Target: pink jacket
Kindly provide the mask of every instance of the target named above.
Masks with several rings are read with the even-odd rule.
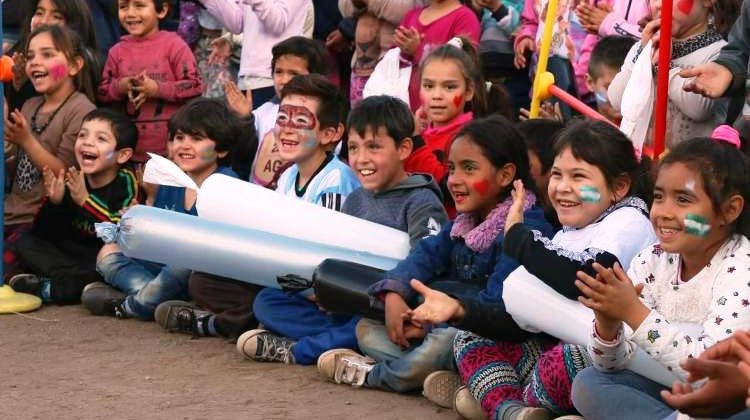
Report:
[[[648,0],[604,0],[604,2],[613,6],[613,12],[606,16],[599,28],[599,35],[603,36],[614,35],[627,36],[640,38],[642,32],[637,22],[651,15]]]
[[[590,92],[585,82],[585,76],[588,71],[588,65],[592,51],[599,39],[599,36],[592,34],[587,34],[584,39],[580,49],[577,53],[574,50],[568,57],[574,70],[576,86],[579,98]],[[520,41],[526,38],[530,38],[535,41],[540,24],[539,18],[534,7],[536,1],[532,0],[525,1],[523,10],[521,16],[521,24],[516,35],[514,43],[514,49]],[[572,1],[567,3],[568,9],[567,13],[571,16],[569,20],[573,20],[573,14]],[[559,10],[557,14],[562,14]]]
[[[110,49],[103,71],[102,79],[98,87],[97,96],[102,103],[120,103],[137,126],[139,138],[133,160],[137,162],[147,161],[147,152],[167,155],[167,121],[187,101],[202,94],[204,89],[204,84],[198,71],[195,57],[189,47],[175,32],[160,31],[148,38],[140,39],[127,35]],[[150,78],[158,83],[158,91],[156,97],[148,99],[137,111],[126,95],[117,91],[120,78],[138,75],[145,70]]]

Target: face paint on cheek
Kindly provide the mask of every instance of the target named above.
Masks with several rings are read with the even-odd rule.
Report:
[[[201,150],[200,155],[201,160],[205,162],[212,162],[216,160],[217,158],[217,154],[213,145],[209,145],[211,146],[207,146]]]
[[[477,191],[481,196],[486,196],[488,192],[489,188],[489,181],[487,180],[483,180],[481,181],[475,182],[472,186],[476,192]]]
[[[694,2],[694,0],[678,0],[677,5],[677,9],[682,13],[685,15],[689,15],[691,12],[693,8]]]
[[[683,221],[685,230],[688,234],[700,237],[705,237],[710,231],[711,226],[708,223],[707,219],[702,216],[688,213]]]
[[[458,95],[454,97],[452,103],[453,101],[454,106],[457,107],[457,108],[462,106],[464,101],[463,102],[463,97],[460,95]]]
[[[65,78],[67,74],[67,67],[65,64],[57,63],[59,64],[55,64],[50,68],[49,72],[50,74],[54,80],[59,80]]]
[[[689,191],[694,192],[695,190],[695,181],[693,180],[689,180],[685,185],[685,189]]]
[[[311,149],[317,147],[318,143],[317,139],[313,130],[301,130],[300,135],[304,142],[304,147],[307,149]]]
[[[581,200],[584,202],[593,203],[598,203],[601,199],[601,195],[599,191],[596,187],[592,186],[582,186],[579,190]]]

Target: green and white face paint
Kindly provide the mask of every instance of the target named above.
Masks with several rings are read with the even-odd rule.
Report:
[[[592,186],[583,186],[579,188],[580,197],[583,202],[594,203],[598,203],[601,199],[601,195],[599,191],[596,187]]]
[[[706,218],[702,216],[690,213],[688,213],[683,221],[686,233],[696,236],[701,237],[705,237],[710,231],[711,227]]]

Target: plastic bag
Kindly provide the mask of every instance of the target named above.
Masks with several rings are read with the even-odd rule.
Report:
[[[387,51],[376,66],[365,85],[363,91],[363,98],[376,95],[387,95],[395,97],[402,100],[409,106],[409,83],[413,66],[401,67],[400,52],[400,48],[394,48]]]

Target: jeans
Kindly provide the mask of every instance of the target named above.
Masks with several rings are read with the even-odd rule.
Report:
[[[319,309],[316,304],[304,297],[297,294],[289,295],[279,289],[265,288],[258,293],[253,304],[253,310],[257,319],[266,329],[297,341],[292,347],[292,353],[297,364],[308,365],[316,363],[319,356],[325,351],[338,348],[357,349],[357,339],[354,331],[359,318],[348,315],[331,315]]]
[[[152,320],[157,306],[164,301],[177,299],[182,300],[188,300],[188,280],[192,270],[173,267],[147,261],[129,258],[118,252],[107,255],[97,262],[97,270],[104,278],[107,283],[127,294],[125,304],[135,315],[144,320]]]
[[[575,97],[578,97],[577,92],[575,76],[572,65],[568,59],[555,56],[550,56],[548,60],[548,65],[547,70],[554,75],[555,81],[555,85]],[[561,111],[566,121],[572,117],[572,111],[568,105],[553,98],[552,102],[559,102]]]
[[[359,345],[364,354],[378,361],[368,375],[364,386],[385,389],[397,392],[406,392],[421,389],[425,379],[430,373],[440,370],[456,370],[453,355],[453,341],[458,330],[452,327],[440,328],[435,328],[429,332],[421,342],[403,350],[389,339],[385,326],[380,322],[367,319],[362,319],[357,325],[356,332]]]

